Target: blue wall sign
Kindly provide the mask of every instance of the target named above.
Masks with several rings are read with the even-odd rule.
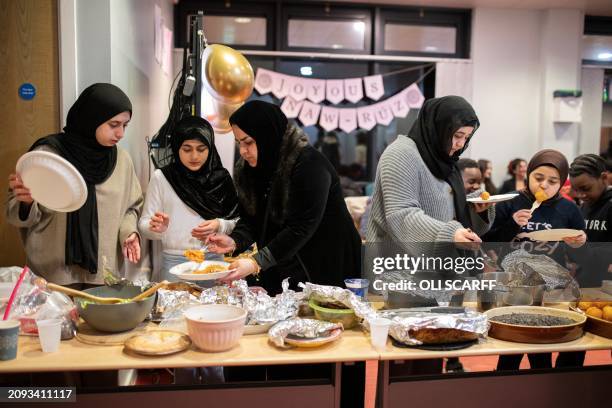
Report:
[[[30,83],[23,83],[19,88],[18,92],[20,97],[24,100],[31,100],[35,97],[36,93],[36,88]]]

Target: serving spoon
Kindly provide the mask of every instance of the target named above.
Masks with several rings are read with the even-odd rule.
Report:
[[[132,298],[127,299],[114,297],[103,297],[97,296],[81,291],[69,288],[51,283],[47,283],[47,287],[48,289],[64,293],[74,297],[79,297],[93,301],[102,304],[111,304],[135,302],[142,300],[150,296],[159,289],[164,287],[170,282],[166,281],[162,281]]]

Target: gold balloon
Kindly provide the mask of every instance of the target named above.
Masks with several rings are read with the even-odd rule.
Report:
[[[213,44],[206,47],[202,56],[203,70],[203,83],[212,97],[222,102],[232,104],[236,104],[244,102],[251,94],[253,90],[254,78],[253,70],[249,62],[242,54],[231,48],[220,44]]]
[[[213,98],[212,101],[213,113],[206,116],[206,118],[217,133],[227,133],[231,131],[231,126],[229,122],[229,118],[233,112],[237,110],[245,102],[241,102],[236,104],[225,103]]]

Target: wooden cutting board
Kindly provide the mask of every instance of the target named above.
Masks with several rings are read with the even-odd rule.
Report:
[[[148,323],[143,322],[132,330],[118,333],[111,333],[101,332],[91,327],[85,322],[80,322],[77,327],[76,339],[81,342],[86,344],[95,345],[116,346],[123,345],[126,340],[137,334],[147,331]]]

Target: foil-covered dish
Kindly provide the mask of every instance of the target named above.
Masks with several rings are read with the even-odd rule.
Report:
[[[318,346],[334,340],[338,338],[343,328],[341,324],[312,319],[294,318],[279,322],[268,331],[268,339],[275,345],[279,347],[287,347],[292,345],[309,347]]]
[[[318,305],[334,308],[341,308],[352,309],[357,317],[366,321],[376,317],[376,310],[367,302],[350,290],[334,286],[319,285],[307,282],[298,284],[303,288],[303,295],[305,299],[315,300]]]
[[[235,281],[231,287],[225,286],[217,286],[204,290],[199,299],[201,304],[229,304],[239,306],[247,310],[247,325],[267,325],[281,321],[296,316],[298,312],[300,296],[290,289],[288,279],[285,279],[282,283],[283,292],[273,297],[262,291],[254,291],[249,288],[246,281],[242,280]]]
[[[435,307],[433,308],[424,308],[402,309],[383,311],[379,313],[379,317],[387,318],[391,320],[389,335],[399,342],[408,345],[437,344],[444,344],[464,342],[486,337],[489,327],[489,323],[486,315],[478,312],[461,308],[447,308]]]

